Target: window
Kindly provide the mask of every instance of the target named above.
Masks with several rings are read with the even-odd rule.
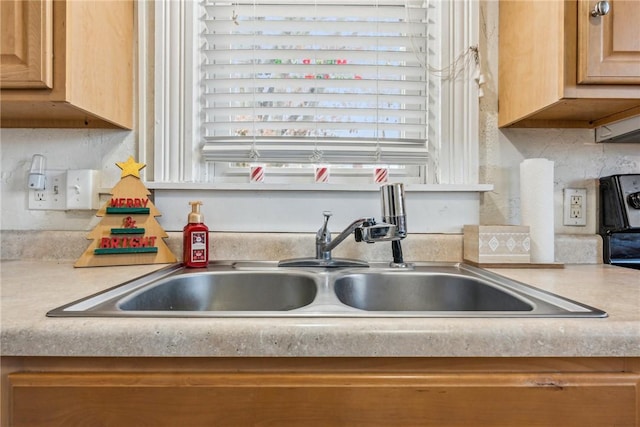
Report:
[[[333,166],[344,165],[349,170],[361,170],[369,164],[394,165],[399,173],[412,165],[427,165],[428,73],[424,65],[428,50],[427,9],[420,0],[391,0],[337,4],[334,0],[290,1],[248,0],[243,1],[209,0],[205,3],[202,81],[204,89],[202,100],[204,142],[203,154],[207,160],[237,162],[231,164],[241,166],[254,162],[266,162],[272,167],[300,166],[327,163]],[[413,168],[413,174],[418,175],[418,168]]]
[[[372,165],[389,165],[392,176],[416,183],[445,184],[477,184],[477,87],[472,77],[476,70],[473,61],[477,22],[477,5],[474,0],[455,1],[435,0],[355,0],[343,2],[324,0],[295,1],[291,0],[211,0],[155,2],[155,121],[153,146],[146,145],[148,157],[153,152],[153,180],[160,182],[248,182],[247,165],[258,162],[281,166],[274,175],[284,182],[314,182],[306,167],[328,162],[343,182],[370,182]],[[454,65],[456,72],[432,72]]]

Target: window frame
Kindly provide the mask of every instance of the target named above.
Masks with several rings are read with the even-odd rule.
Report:
[[[140,143],[139,156],[148,166],[145,177],[148,181],[166,183],[212,183],[215,173],[202,157],[199,150],[199,119],[197,115],[198,83],[197,55],[194,49],[188,49],[196,41],[193,23],[197,21],[199,3],[193,0],[175,0],[168,2],[142,2],[138,9],[140,63],[139,70],[141,100],[149,99],[148,95],[153,87],[153,105],[140,103]],[[429,166],[430,181],[438,184],[473,185],[478,184],[479,158],[478,88],[469,74],[471,70],[465,70],[463,77],[444,81],[442,87],[442,109],[446,111],[436,125],[442,141],[450,141],[438,147],[438,169]],[[478,46],[479,5],[477,0],[442,1],[441,31],[453,34],[448,43],[442,46],[442,63],[450,64],[471,46]],[[149,27],[155,28],[151,35],[146,32]]]

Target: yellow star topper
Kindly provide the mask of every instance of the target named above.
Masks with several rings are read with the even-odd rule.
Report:
[[[131,155],[126,162],[116,162],[116,164],[122,171],[121,178],[131,175],[140,178],[139,171],[147,165],[141,163],[137,163]]]

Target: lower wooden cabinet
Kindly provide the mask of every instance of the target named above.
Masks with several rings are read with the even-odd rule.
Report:
[[[46,360],[40,358],[30,365],[29,360],[12,360],[3,369],[3,398],[8,417],[3,416],[3,426],[285,426],[637,426],[640,400],[638,362],[634,359],[291,359],[179,359],[143,360],[77,359],[75,370],[72,360]]]

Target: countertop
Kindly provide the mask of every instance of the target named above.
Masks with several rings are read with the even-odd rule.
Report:
[[[1,285],[1,356],[92,356],[125,357],[133,356],[202,357],[316,356],[415,357],[640,357],[640,271],[606,265],[567,265],[561,269],[492,269],[497,273],[606,311],[610,317],[582,319],[554,318],[484,318],[480,319],[446,318],[206,318],[46,318],[46,311],[113,286],[164,266],[157,265],[86,268],[74,268],[71,261],[4,261],[0,263]]]

